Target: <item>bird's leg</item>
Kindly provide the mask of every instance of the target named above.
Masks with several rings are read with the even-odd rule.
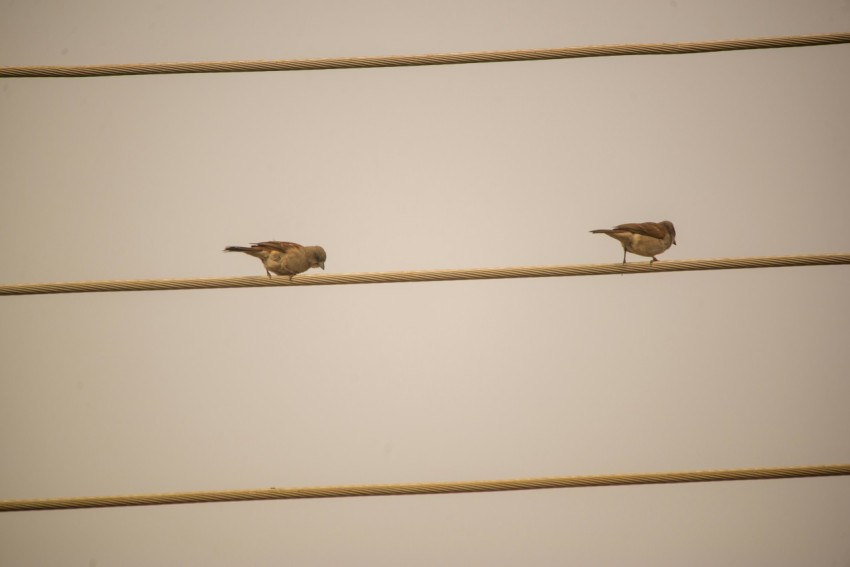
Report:
[[[271,274],[267,268],[266,267],[266,272],[268,277],[269,277],[270,280],[272,278]]]
[[[652,256],[650,261],[650,265],[652,265],[653,262],[658,261],[656,257],[654,256]]]
[[[624,252],[623,263],[625,266],[626,262],[626,251],[624,247]]]

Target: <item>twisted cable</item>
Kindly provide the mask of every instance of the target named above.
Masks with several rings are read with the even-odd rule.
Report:
[[[742,480],[757,480],[850,475],[850,464],[833,465],[657,473],[590,476],[548,477],[540,478],[487,481],[405,484],[363,485],[295,488],[272,488],[263,489],[94,497],[0,501],[0,512],[136,506],[197,503],[367,496],[412,495],[487,492],[560,488],[685,483]]]
[[[850,33],[828,34],[695,42],[648,44],[607,45],[563,48],[396,56],[289,60],[129,64],[112,65],[0,67],[0,77],[79,77],[162,74],[283,71],[438,65],[541,60],[632,55],[685,54],[740,50],[811,46],[850,43]]]
[[[78,282],[33,284],[0,285],[0,296],[95,292],[205,289],[260,287],[419,282],[521,278],[630,274],[756,268],[850,264],[850,253],[791,256],[738,258],[647,262],[635,262],[624,264],[598,264],[444,270],[384,272],[336,274],[298,275],[291,281],[286,277],[249,276],[241,277],[145,280],[90,281]]]

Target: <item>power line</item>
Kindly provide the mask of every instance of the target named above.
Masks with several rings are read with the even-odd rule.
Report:
[[[498,279],[656,273],[713,270],[850,264],[850,253],[813,255],[716,259],[648,262],[636,262],[624,264],[600,264],[468,269],[308,275],[298,275],[291,281],[285,277],[270,278],[263,276],[212,278],[98,281],[34,284],[0,285],[0,296],[94,292],[207,289],[258,287],[391,283]]]
[[[127,64],[111,65],[0,67],[0,77],[79,77],[166,74],[287,71],[393,67],[546,60],[631,55],[687,54],[725,51],[813,46],[850,43],[850,32],[829,34],[675,43],[610,45],[541,49],[396,56],[287,60]]]
[[[0,501],[0,512],[115,507],[199,503],[369,496],[447,494],[586,487],[687,483],[744,480],[759,480],[850,475],[850,464],[830,465],[660,473],[554,477],[489,481],[339,486],[296,488],[279,488],[138,495],[52,499],[14,500]]]

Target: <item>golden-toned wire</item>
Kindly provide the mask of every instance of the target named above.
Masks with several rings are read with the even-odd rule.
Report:
[[[683,483],[746,480],[759,480],[850,475],[850,464],[765,468],[611,475],[552,477],[488,481],[339,486],[296,488],[270,488],[262,489],[114,496],[0,501],[0,512],[115,507],[199,503],[367,496],[413,495],[507,491],[561,488]]]
[[[258,287],[328,285],[476,280],[515,278],[557,277],[624,274],[637,274],[690,271],[850,264],[850,253],[791,256],[735,258],[648,262],[633,262],[625,264],[599,264],[467,269],[336,274],[298,275],[291,281],[286,277],[247,276],[243,277],[143,280],[92,281],[57,283],[0,285],[0,296],[94,292],[208,289]]]
[[[631,55],[685,54],[725,51],[811,46],[850,43],[850,33],[827,34],[676,43],[607,45],[561,48],[397,56],[288,60],[129,64],[110,65],[0,67],[0,77],[84,77],[130,75],[280,71],[367,68],[523,61]]]

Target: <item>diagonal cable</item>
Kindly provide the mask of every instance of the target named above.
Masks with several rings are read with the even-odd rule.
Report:
[[[284,71],[393,67],[544,60],[633,55],[689,54],[728,51],[828,45],[850,43],[850,33],[827,34],[694,42],[642,44],[606,45],[542,49],[391,56],[317,59],[163,63],[69,66],[38,66],[0,67],[0,77],[84,77],[130,75]]]
[[[624,264],[598,264],[466,269],[336,274],[298,275],[291,281],[286,277],[269,278],[264,276],[214,278],[129,280],[0,285],[0,296],[95,292],[206,289],[257,287],[328,285],[418,282],[578,276],[625,274],[638,274],[691,271],[850,264],[850,253],[791,256],[737,258],[647,262],[635,262]]]
[[[370,496],[444,494],[586,487],[689,483],[722,481],[778,479],[850,475],[850,464],[810,466],[653,473],[585,476],[550,477],[488,481],[336,486],[296,488],[279,488],[158,494],[50,499],[14,500],[0,501],[0,512],[116,507],[198,503]]]

